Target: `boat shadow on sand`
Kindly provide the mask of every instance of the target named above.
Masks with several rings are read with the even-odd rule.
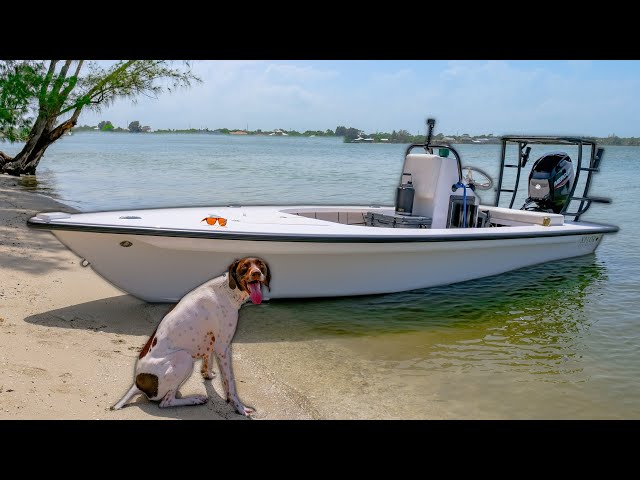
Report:
[[[424,332],[432,330],[454,329],[464,337],[467,329],[470,336],[499,327],[516,342],[526,329],[526,336],[553,341],[558,337],[589,328],[589,321],[586,309],[591,294],[596,294],[608,280],[606,268],[593,254],[526,268],[494,276],[451,285],[392,294],[326,299],[274,300],[259,305],[247,304],[241,308],[239,326],[233,342],[254,343],[288,341],[302,341],[330,337],[353,337]],[[148,336],[170,308],[172,304],[150,304],[126,294],[98,300],[32,315],[24,319],[29,323],[42,326],[100,331],[118,334]]]

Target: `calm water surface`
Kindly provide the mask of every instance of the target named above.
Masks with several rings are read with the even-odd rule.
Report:
[[[322,418],[584,418],[621,419],[640,418],[640,231],[636,194],[640,147],[606,147],[602,170],[594,179],[592,194],[612,197],[612,205],[594,205],[583,219],[620,225],[620,232],[606,237],[595,254],[450,286],[385,295],[324,300],[277,300],[243,309],[236,341],[276,353],[277,362],[268,367],[291,387],[307,397]],[[402,164],[404,145],[343,144],[340,139],[195,135],[149,135],[78,133],[63,139],[50,147],[38,170],[37,182],[24,182],[25,188],[33,188],[84,211],[124,208],[229,204],[309,203],[322,204],[392,204]],[[499,145],[459,145],[464,165],[476,165],[496,176]],[[492,204],[493,192],[482,192],[483,202]],[[15,152],[18,146],[3,146],[7,152]]]

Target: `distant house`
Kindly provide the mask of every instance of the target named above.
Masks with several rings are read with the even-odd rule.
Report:
[[[229,132],[229,134],[234,135],[247,135],[247,133],[246,131],[238,130],[237,131],[233,131]]]

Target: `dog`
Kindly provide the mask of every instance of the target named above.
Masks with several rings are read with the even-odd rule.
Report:
[[[186,294],[172,310],[165,315],[141,351],[136,362],[133,385],[120,401],[111,407],[113,411],[122,408],[136,395],[144,393],[149,400],[160,401],[160,408],[187,405],[201,405],[208,401],[207,395],[195,395],[179,398],[175,397],[179,387],[191,376],[196,359],[202,358],[201,374],[206,379],[213,379],[215,375],[212,368],[214,354],[221,374],[227,402],[231,402],[237,413],[248,416],[256,411],[242,404],[237,395],[231,361],[230,346],[236,330],[238,319],[238,310],[249,298],[255,305],[262,302],[261,284],[270,289],[271,273],[266,261],[256,257],[246,257],[233,261],[226,273],[208,281]]]

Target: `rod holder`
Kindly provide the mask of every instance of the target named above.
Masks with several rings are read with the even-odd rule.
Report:
[[[604,148],[600,147],[601,148],[597,148],[597,149],[594,161],[594,168],[598,169],[600,165],[600,163],[604,154]]]
[[[525,167],[526,164],[529,158],[531,150],[531,146],[527,146],[521,154],[521,168]]]
[[[435,124],[435,119],[431,118],[428,118],[426,122],[428,127],[427,136],[425,144],[425,148],[428,148],[431,142],[433,131]]]

